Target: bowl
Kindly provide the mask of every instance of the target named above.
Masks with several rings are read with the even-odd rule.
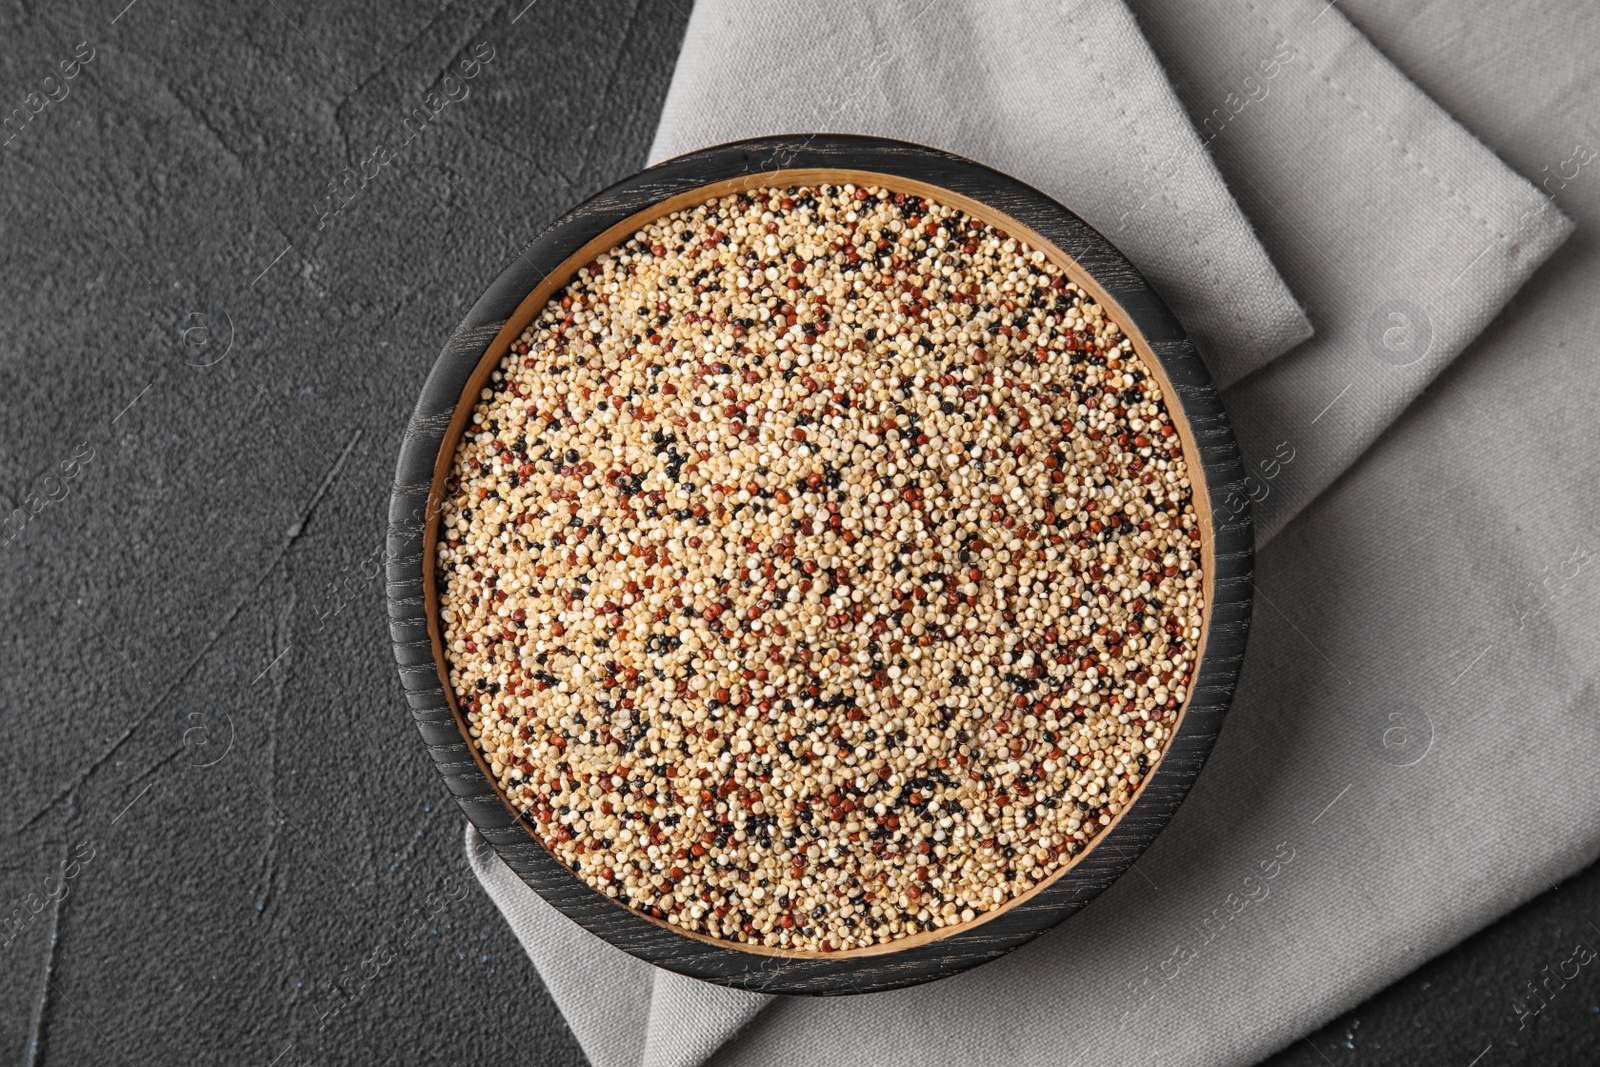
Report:
[[[1220,507],[1220,501],[1242,501],[1243,470],[1225,410],[1199,355],[1159,296],[1109,241],[1050,196],[977,162],[919,145],[867,137],[816,134],[772,137],[729,143],[676,157],[619,182],[574,208],[546,230],[493,282],[446,343],[424,385],[401,446],[389,511],[387,586],[392,645],[416,727],[452,795],[481,835],[520,878],[561,913],[613,945],[653,964],[710,982],[768,993],[826,995],[886,990],[946,977],[1002,956],[1072,916],[1126,871],[1175,813],[1208,755],[1229,704],[1243,656],[1251,610],[1252,529],[1247,508]],[[551,853],[497,785],[447,684],[433,564],[443,489],[460,435],[483,383],[548,299],[585,264],[635,231],[642,222],[707,198],[756,187],[825,183],[872,184],[936,200],[1028,240],[1108,310],[1159,383],[1191,474],[1200,527],[1205,609],[1194,677],[1163,755],[1130,802],[1081,854],[1029,891],[969,922],[863,948],[825,953],[746,945],[687,932],[618,903],[584,883]]]

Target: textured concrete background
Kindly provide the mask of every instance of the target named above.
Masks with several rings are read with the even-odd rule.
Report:
[[[72,0],[46,8],[19,0],[0,11],[0,118],[19,112],[0,134],[0,426],[0,502],[14,520],[0,531],[0,703],[6,727],[0,746],[0,1062],[461,1063],[582,1064],[583,1058],[519,948],[466,869],[457,814],[414,736],[389,655],[378,562],[393,456],[414,394],[450,328],[515,250],[564,209],[642,164],[686,22],[687,0],[508,3],[177,4],[171,0]],[[1600,914],[1600,875],[1590,870],[1275,1060],[1298,1065],[1468,1062],[1482,1017],[1505,1014],[1505,988],[1567,954],[1563,933]],[[1600,1012],[1600,983],[1589,968],[1527,1030],[1496,1043],[1497,1062],[1576,1062]],[[364,177],[331,202],[332,179],[366,161]]]
[[[377,561],[398,440],[421,380],[454,324],[512,253],[567,207],[642,165],[687,18],[666,3],[350,3],[327,7],[288,0],[198,5],[159,0],[72,0],[60,5],[15,4],[0,15],[0,115],[36,91],[57,95],[0,148],[0,254],[6,293],[0,333],[1,488],[7,513],[33,492],[40,511],[2,548],[4,849],[0,878],[0,1062],[45,1062],[408,1063],[582,1063],[582,1055],[463,859],[461,822],[411,728],[391,658]],[[331,178],[367,157],[436,88],[443,108],[319,230]],[[477,45],[494,50],[472,79],[437,86]],[[69,81],[56,68],[82,41],[94,57]]]

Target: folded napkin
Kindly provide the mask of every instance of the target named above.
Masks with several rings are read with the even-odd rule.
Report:
[[[1600,475],[1577,427],[1541,419],[1548,391],[1521,390],[1511,417],[1481,418],[1523,374],[1505,361],[1478,359],[1442,396],[1425,399],[1362,456],[1568,234],[1570,222],[1403,76],[1327,0],[1136,0],[1145,41],[1118,5],[989,3],[972,9],[922,0],[864,10],[833,2],[782,12],[704,0],[697,5],[656,142],[657,156],[759,132],[820,129],[902,136],[973,156],[1041,186],[1107,233],[1155,283],[1196,336],[1220,380],[1251,469],[1261,541],[1256,628],[1231,720],[1191,797],[1136,868],[1070,922],[999,962],[930,986],[854,998],[770,1000],[658,971],[593,938],[547,906],[468,831],[469,859],[522,942],[596,1067],[730,1063],[1248,1063],[1284,1045],[1594,856],[1595,733],[1574,727],[1594,710],[1596,626],[1565,622],[1600,545],[1572,493],[1560,493],[1541,451],[1517,447],[1522,431],[1562,442],[1576,468]],[[1596,318],[1592,300],[1568,293],[1553,314],[1490,330],[1483,344],[1507,346],[1539,329],[1550,372],[1579,397],[1596,391],[1558,343],[1572,316]],[[1525,832],[1525,782],[1563,779],[1576,783],[1540,800],[1541,834]],[[1317,335],[1299,346],[1306,327],[1259,244],[1306,308]],[[795,44],[745,59],[760,40]],[[1518,521],[1531,499],[1540,523]],[[1559,735],[1560,744],[1507,743]]]
[[[1131,5],[1174,81],[1234,193],[1272,252],[1272,260],[1308,309],[1316,337],[1224,393],[1247,465],[1262,482],[1254,514],[1262,544],[1340,475],[1483,328],[1570,231],[1570,223],[1395,68],[1325,0],[1259,4],[1246,0],[1131,0]]]

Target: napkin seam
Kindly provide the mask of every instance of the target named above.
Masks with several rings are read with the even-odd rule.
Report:
[[[1308,54],[1304,54],[1306,65],[1349,106],[1363,117],[1371,127],[1387,140],[1411,165],[1431,181],[1470,218],[1498,240],[1508,240],[1509,235],[1497,229],[1487,216],[1473,207],[1456,188],[1428,167],[1413,144],[1399,138],[1382,124],[1367,108],[1314,62]],[[1285,41],[1290,40],[1283,28],[1273,21],[1251,0],[1245,0],[1245,5],[1267,29]]]
[[[1062,7],[1063,18],[1074,35],[1078,46],[1104,88],[1124,126],[1132,137],[1147,170],[1157,181],[1161,199],[1180,221],[1192,247],[1205,265],[1213,293],[1221,292],[1225,288],[1209,248],[1203,248],[1195,232],[1189,213],[1180,210],[1170,197],[1168,182],[1155,165],[1146,140],[1129,116],[1125,106],[1076,22],[1070,9]],[[1230,302],[1231,318],[1234,324],[1242,329],[1244,325],[1236,304]],[[1196,150],[1202,153],[1206,152],[1203,141]],[[1298,297],[1290,290],[1290,296],[1298,303]]]

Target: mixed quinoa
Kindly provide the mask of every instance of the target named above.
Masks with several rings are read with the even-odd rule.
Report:
[[[1126,806],[1164,749],[1194,669],[1202,628],[1201,532],[1179,438],[1156,382],[1114,320],[1038,249],[973,216],[917,196],[846,184],[746,191],[666,214],[578,271],[523,333],[477,399],[447,482],[435,563],[450,686],[499,785],[555,856],[604,895],[690,932],[752,945],[829,953],[973,921],[1063,868]]]

